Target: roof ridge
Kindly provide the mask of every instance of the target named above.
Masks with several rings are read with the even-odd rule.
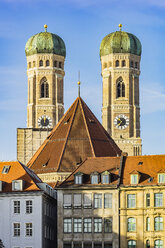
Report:
[[[64,150],[65,150],[68,139],[72,125],[73,125],[73,122],[77,108],[78,104],[78,98],[75,100],[77,100],[77,104],[76,101],[74,102],[76,106],[75,107],[74,112],[73,110],[73,115],[71,120],[70,125],[68,129],[68,131],[66,135],[66,140],[63,147],[61,155],[59,161],[58,165],[57,170],[58,171],[60,167],[62,158],[64,154]]]

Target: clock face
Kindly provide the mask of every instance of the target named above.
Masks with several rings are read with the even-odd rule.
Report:
[[[129,123],[129,121],[128,117],[122,114],[121,114],[117,116],[116,116],[114,120],[114,123],[115,127],[122,130],[128,127]]]
[[[41,128],[51,128],[52,124],[52,121],[50,117],[46,115],[42,115],[44,116],[40,116],[38,120],[38,126]]]

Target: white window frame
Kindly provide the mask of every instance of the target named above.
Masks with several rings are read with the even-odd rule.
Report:
[[[82,218],[74,218],[73,221],[73,229],[74,233],[82,233]]]
[[[13,180],[12,183],[12,191],[22,191],[23,189],[23,180]],[[19,184],[19,188],[17,187]]]
[[[83,227],[84,229],[84,233],[91,233],[92,231],[92,218],[84,218],[84,227]]]
[[[31,214],[33,211],[33,201],[31,200],[26,200],[25,205],[26,203],[26,214]],[[32,204],[29,204],[30,203]]]
[[[136,194],[127,194],[127,208],[136,208]]]
[[[111,210],[112,206],[112,193],[105,193],[104,196],[104,207],[105,209],[110,208]]]
[[[136,174],[132,174],[131,177],[131,184],[136,184],[134,185],[138,184],[138,177],[140,177]]]
[[[20,214],[21,206],[20,200],[13,200],[13,213],[16,214]]]
[[[15,222],[14,224],[13,222],[13,236],[16,237],[20,237],[21,231],[21,226],[19,222]]]
[[[94,207],[95,209],[102,208],[102,194],[98,193],[100,194],[96,193],[94,195]]]
[[[63,232],[66,233],[72,233],[72,218],[64,218],[63,223]]]
[[[25,236],[28,237],[32,237],[33,235],[33,224],[31,223],[25,223]]]
[[[164,184],[165,182],[165,173],[162,173],[158,174],[158,183]]]
[[[102,218],[94,218],[94,233],[101,233],[102,231]]]

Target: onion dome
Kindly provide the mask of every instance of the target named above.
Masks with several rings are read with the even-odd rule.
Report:
[[[45,32],[41,32],[29,38],[29,39],[26,44],[25,49],[26,56],[29,56],[34,54],[45,53],[51,53],[66,57],[66,49],[64,41],[58,35],[51,33],[47,32],[47,25],[44,25],[45,29]]]
[[[140,42],[138,38],[134,35],[130,33],[121,31],[122,24],[119,24],[120,30],[109,34],[110,35],[105,36],[101,43],[100,48],[100,57],[103,56],[115,53],[127,53],[134,54],[138,56],[140,56],[142,51],[142,47]]]

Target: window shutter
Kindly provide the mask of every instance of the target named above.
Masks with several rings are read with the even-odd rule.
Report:
[[[72,195],[70,194],[64,194],[64,205],[63,203],[64,207],[65,208],[71,208],[72,204]]]
[[[92,204],[92,194],[84,194],[84,208],[91,208]]]
[[[81,208],[81,194],[74,194],[74,208]]]

